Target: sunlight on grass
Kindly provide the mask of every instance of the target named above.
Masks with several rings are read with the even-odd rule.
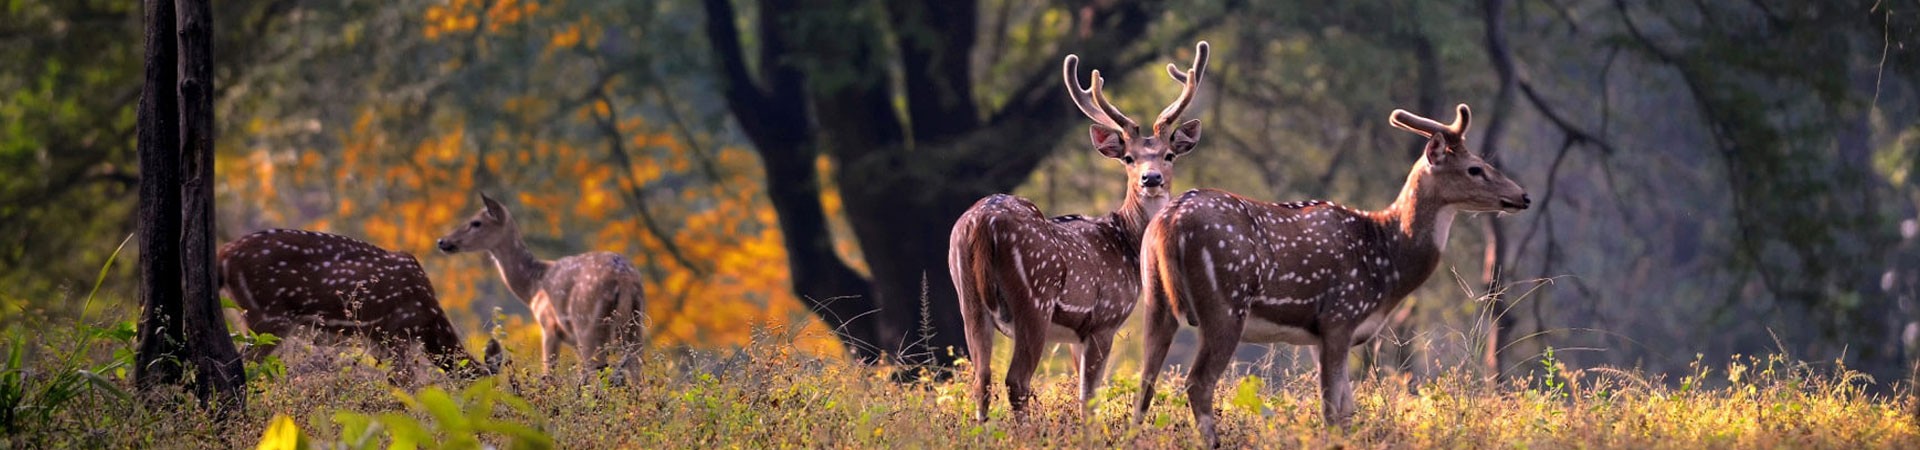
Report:
[[[1015,418],[1000,397],[987,423],[969,421],[966,374],[948,383],[905,385],[888,381],[888,371],[794,351],[792,334],[761,330],[751,345],[729,352],[650,352],[640,383],[616,388],[564,369],[543,377],[522,353],[504,375],[461,385],[434,374],[422,379],[442,383],[396,387],[354,349],[291,346],[285,376],[256,380],[246,415],[223,428],[192,410],[157,410],[111,395],[82,395],[49,412],[49,419],[0,437],[0,447],[167,447],[246,448],[255,446],[353,444],[346,448],[382,448],[399,441],[441,441],[421,448],[467,448],[458,442],[508,448],[539,448],[549,438],[554,448],[765,447],[906,448],[1074,446],[1169,448],[1195,445],[1181,371],[1169,370],[1153,410],[1137,425],[1131,411],[1137,392],[1138,374],[1118,373],[1087,409],[1078,406],[1072,376],[1044,375],[1035,380],[1041,392],[1034,412]],[[1885,394],[1868,393],[1873,381],[1841,366],[1793,361],[1781,356],[1741,356],[1723,364],[1695,363],[1692,372],[1670,382],[1633,371],[1610,368],[1570,369],[1547,357],[1530,377],[1497,382],[1456,371],[1422,379],[1403,374],[1369,375],[1355,383],[1359,412],[1351,426],[1335,429],[1322,425],[1317,377],[1311,369],[1290,369],[1267,377],[1237,376],[1221,382],[1222,438],[1227,445],[1265,447],[1739,447],[1914,448],[1920,444],[1910,386],[1902,381]],[[9,364],[25,386],[46,381],[65,353],[46,347],[71,340],[45,339],[31,343],[12,339],[9,352],[30,346],[20,365]],[[86,358],[110,360],[111,345],[85,350]]]

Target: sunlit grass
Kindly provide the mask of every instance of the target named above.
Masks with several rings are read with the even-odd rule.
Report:
[[[1673,383],[1633,371],[1604,368],[1570,369],[1548,359],[1528,378],[1498,382],[1457,371],[1419,379],[1406,375],[1362,375],[1355,384],[1359,410],[1351,426],[1330,429],[1321,422],[1317,376],[1311,368],[1287,369],[1268,377],[1234,376],[1219,389],[1223,444],[1259,447],[1329,447],[1920,448],[1913,397],[1903,382],[1889,394],[1868,394],[1870,379],[1841,367],[1763,356],[1712,364],[1703,361]],[[1137,394],[1137,373],[1118,372],[1092,405],[1078,406],[1072,377],[1045,373],[1036,380],[1041,392],[1035,412],[1015,418],[1000,398],[986,424],[968,420],[967,374],[941,384],[905,385],[889,381],[888,371],[793,350],[791,333],[761,331],[752,345],[726,353],[650,351],[640,382],[619,388],[585,380],[567,364],[548,377],[540,375],[531,348],[521,347],[507,373],[493,379],[494,391],[526,401],[524,410],[503,403],[490,406],[492,418],[542,431],[561,448],[742,448],[1187,447],[1196,444],[1185,397],[1183,370],[1168,371],[1153,410],[1137,426],[1130,410]],[[150,407],[112,395],[86,395],[64,405],[51,420],[0,438],[0,447],[145,447],[247,448],[256,445],[273,418],[286,415],[311,442],[339,443],[342,415],[396,415],[433,425],[435,416],[401,399],[428,386],[393,387],[384,372],[356,350],[295,345],[285,347],[286,376],[255,382],[246,413],[222,427],[192,408]],[[57,349],[35,345],[26,362],[28,384],[58,369]],[[419,378],[457,393],[466,386],[429,374]],[[104,361],[113,349],[97,345],[84,354]],[[479,433],[480,440],[503,445],[507,436]]]

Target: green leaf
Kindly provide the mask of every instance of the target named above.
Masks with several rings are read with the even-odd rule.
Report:
[[[416,398],[424,408],[438,423],[440,430],[469,430],[470,426],[458,403],[444,390],[438,387],[430,387],[417,394]]]
[[[1259,377],[1249,375],[1242,378],[1237,385],[1234,396],[1230,402],[1233,406],[1255,414],[1261,414],[1263,405],[1258,393],[1264,384],[1264,380]]]

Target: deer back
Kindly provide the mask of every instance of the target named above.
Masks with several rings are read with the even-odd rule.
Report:
[[[268,229],[247,235],[221,247],[217,257],[223,290],[244,310],[243,321],[256,330],[283,334],[298,326],[333,335],[355,335],[368,337],[384,345],[410,345],[417,340],[437,362],[453,357],[466,358],[457,335],[439,304],[429,278],[412,254],[389,251],[350,237],[302,230]]]

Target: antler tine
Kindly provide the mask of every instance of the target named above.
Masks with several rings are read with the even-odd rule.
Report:
[[[1204,76],[1205,69],[1210,57],[1210,45],[1205,41],[1200,41],[1196,46],[1196,52],[1193,64],[1189,70],[1182,72],[1173,64],[1169,64],[1167,68],[1170,77],[1183,85],[1181,96],[1162,111],[1154,123],[1154,131],[1157,136],[1163,129],[1177,121],[1182,113],[1190,106],[1193,98],[1197,92],[1199,85]]]
[[[1104,93],[1104,79],[1099,76],[1095,70],[1092,91],[1092,96],[1109,118],[1113,120],[1127,136],[1134,136],[1138,134],[1139,124],[1125,115],[1107,99]]]
[[[1390,115],[1390,123],[1395,126],[1424,135],[1430,135],[1452,131],[1451,127],[1428,118],[1400,109],[1396,109]]]
[[[1070,96],[1082,113],[1097,124],[1118,131],[1124,131],[1105,111],[1097,102],[1094,97],[1098,91],[1102,80],[1097,70],[1092,72],[1093,88],[1082,89],[1077,73],[1078,56],[1070,54],[1065,58],[1063,66],[1063,78],[1067,85]]]

